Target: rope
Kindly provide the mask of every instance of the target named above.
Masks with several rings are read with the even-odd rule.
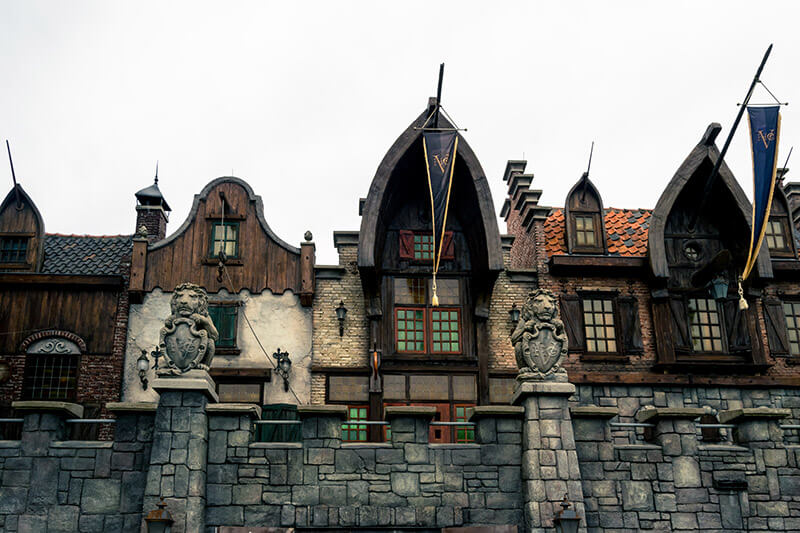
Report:
[[[255,331],[243,307],[241,309],[242,315],[245,319],[246,322],[258,345],[264,354],[267,360],[277,372],[277,364],[272,361]],[[228,280],[231,290],[235,295],[239,292],[234,290],[234,285],[227,269],[223,263],[223,271]],[[290,391],[300,405],[301,401],[287,380],[287,382]]]

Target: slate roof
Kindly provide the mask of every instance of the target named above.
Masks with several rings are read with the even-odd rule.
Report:
[[[104,236],[72,235],[51,234],[47,233],[45,237],[44,248],[44,258],[41,273],[52,274],[97,275],[114,275],[120,273],[120,264],[123,258],[131,256],[132,249],[132,235]]]
[[[643,257],[647,255],[647,244],[650,218],[653,210],[606,208],[604,214],[609,256]],[[548,256],[567,254],[564,209],[553,209],[544,224],[546,252]]]

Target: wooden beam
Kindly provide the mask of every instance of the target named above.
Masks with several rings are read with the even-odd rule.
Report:
[[[695,375],[663,374],[647,372],[573,372],[569,371],[569,382],[576,384],[591,385],[620,385],[687,386],[702,386],[773,387],[800,387],[800,377],[790,376],[745,376]]]
[[[553,275],[576,274],[585,274],[590,273],[594,275],[610,276],[617,275],[628,275],[637,274],[644,270],[647,264],[647,257],[585,255],[555,255],[550,257],[549,263],[550,271]]]
[[[118,275],[74,275],[52,274],[24,273],[4,273],[0,275],[0,285],[16,284],[33,285],[63,285],[86,286],[118,287],[123,285],[123,278]]]

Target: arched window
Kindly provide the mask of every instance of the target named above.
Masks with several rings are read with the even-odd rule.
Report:
[[[85,346],[80,338],[71,334],[46,336],[37,334],[36,338],[30,338],[23,342],[23,348],[26,353],[26,357],[22,395],[25,400],[74,401],[76,397],[79,364],[81,351],[81,346]]]
[[[569,253],[603,254],[607,253],[606,235],[605,231],[602,200],[597,190],[585,174],[568,194],[565,209],[567,244]]]

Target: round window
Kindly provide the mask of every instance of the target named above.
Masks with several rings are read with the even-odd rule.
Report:
[[[690,242],[685,245],[683,250],[685,255],[690,261],[695,262],[699,261],[700,257],[700,248],[698,244],[693,242]]]

